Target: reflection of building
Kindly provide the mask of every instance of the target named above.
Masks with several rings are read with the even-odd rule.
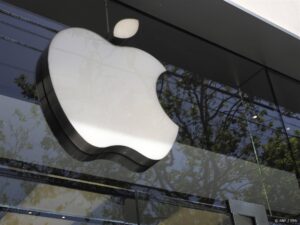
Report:
[[[176,1],[157,10],[156,4],[129,6],[119,1],[110,1],[105,12],[104,1],[92,1],[78,7],[79,1],[74,1],[66,13],[61,14],[60,7],[66,7],[65,3],[48,2],[31,4],[16,0],[11,2],[41,15],[37,15],[1,2],[0,7],[0,72],[0,133],[1,191],[2,223],[41,224],[48,222],[54,224],[78,224],[101,223],[101,219],[108,220],[112,223],[155,224],[180,224],[184,221],[189,224],[232,224],[225,200],[234,199],[265,205],[270,221],[278,217],[299,219],[300,207],[299,177],[300,151],[300,132],[298,94],[298,66],[293,64],[298,49],[299,41],[282,32],[227,5],[216,3],[215,7],[221,7],[224,14],[205,22],[212,24],[222,18],[229,31],[234,31],[235,21],[230,25],[223,17],[240,18],[239,23],[249,24],[239,28],[242,34],[229,35],[216,26],[215,35],[198,19],[186,26],[190,18],[180,19],[176,13]],[[171,154],[146,172],[139,174],[133,173],[112,162],[101,160],[83,163],[72,159],[63,151],[46,124],[35,96],[35,68],[39,57],[55,33],[67,26],[83,26],[96,31],[107,38],[115,22],[124,17],[132,17],[140,19],[141,27],[137,36],[122,43],[146,50],[165,63],[168,72],[162,75],[157,83],[157,92],[161,103],[167,113],[180,127],[178,138]],[[281,46],[273,46],[275,40],[280,40],[290,52],[284,53]],[[249,44],[245,35],[251,36],[252,45],[246,48],[241,44]],[[260,29],[260,35],[251,33],[255,27]],[[259,57],[259,51],[263,51],[266,63]],[[278,64],[278,52],[285,56]],[[199,18],[206,17],[201,6]],[[210,10],[213,4],[203,1]],[[162,12],[168,9],[170,19]],[[201,37],[208,39],[219,45],[212,44]],[[85,10],[90,13],[85,19]],[[238,43],[235,36],[242,38]],[[264,45],[259,48],[258,40]],[[51,17],[52,21],[41,16]],[[221,41],[220,34],[226,39]],[[109,30],[106,21],[106,15],[108,19]],[[272,35],[268,44],[268,35]]]

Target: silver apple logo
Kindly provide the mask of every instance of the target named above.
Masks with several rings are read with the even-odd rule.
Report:
[[[66,151],[78,160],[92,160],[100,158],[114,160],[134,171],[144,171],[169,153],[177,135],[178,127],[164,112],[158,100],[156,93],[156,80],[165,70],[162,64],[148,53],[136,48],[115,46],[97,34],[83,28],[69,28],[59,32],[52,40],[47,51],[40,60],[38,76],[38,91],[45,116],[53,132]]]

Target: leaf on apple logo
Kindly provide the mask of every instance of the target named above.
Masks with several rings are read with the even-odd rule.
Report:
[[[128,19],[124,19],[119,21],[115,26],[113,32],[113,36],[117,38],[124,39],[130,38],[134,36],[137,32],[139,28],[139,22],[137,19],[129,18]]]

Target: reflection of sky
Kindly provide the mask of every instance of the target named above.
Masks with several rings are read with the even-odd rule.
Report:
[[[34,79],[34,74],[23,70],[13,68],[10,66],[4,65],[0,63],[0,72],[1,70],[0,79],[0,94],[1,94],[19,99],[24,99],[24,97],[21,92],[20,88],[15,84],[14,80],[20,76],[23,73],[27,75],[28,81],[32,83]]]
[[[66,27],[58,22],[55,22],[55,23],[51,20],[47,19],[47,18],[36,15],[35,14],[25,10],[22,10],[18,8],[8,4],[1,2],[0,5],[2,10],[6,11],[10,13],[11,17],[17,16],[18,21],[17,21],[20,25],[31,27],[30,21],[31,23],[32,23],[36,26],[32,29],[42,32],[44,32],[39,30],[39,27],[43,27],[47,28],[47,30],[51,29],[52,30],[60,30],[64,27]],[[22,20],[24,19],[30,22],[23,23]],[[48,34],[45,32],[44,30],[45,34]]]
[[[25,74],[29,82],[33,82],[35,79],[35,71],[37,62],[41,52],[36,51],[17,43],[0,38],[0,52],[1,50],[0,59],[0,93],[10,96],[21,98],[21,94],[14,83],[14,79],[23,74]],[[46,48],[49,42],[46,38],[50,39],[53,35],[53,33],[47,30],[4,14],[0,12],[0,37],[3,37],[11,39],[42,50]],[[25,14],[17,10],[9,8],[9,12],[14,12],[19,14]],[[7,8],[4,3],[0,3],[1,8],[5,10]],[[38,36],[39,35],[44,36],[45,38]],[[33,33],[37,33],[38,35],[34,35]],[[10,23],[13,26],[9,26]],[[26,32],[27,29],[30,32]]]
[[[291,116],[287,116],[283,115],[283,118],[285,125],[286,130],[289,135],[294,136],[294,135],[299,137],[300,135],[300,134],[296,132],[300,132],[300,117],[299,113],[292,113],[295,114]]]
[[[20,90],[17,91],[15,86],[13,84],[13,80],[18,76],[25,73],[29,82],[35,80],[35,73],[36,65],[41,53],[47,46],[54,34],[54,30],[62,30],[65,26],[40,17],[16,8],[9,6],[5,3],[1,2],[0,7],[4,11],[0,13],[0,70],[1,71],[0,78],[0,93],[20,98]],[[40,52],[34,49],[40,49]],[[7,14],[3,13],[8,12]]]

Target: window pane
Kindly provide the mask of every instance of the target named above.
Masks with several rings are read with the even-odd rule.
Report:
[[[197,209],[180,207],[171,205],[165,204],[160,203],[154,200],[147,201],[139,201],[140,219],[142,225],[180,225],[184,224],[195,225],[233,225],[229,214],[218,213],[214,212],[206,211]]]
[[[60,214],[68,217],[77,217],[91,219],[98,219],[136,223],[136,211],[135,201],[136,200],[120,196],[96,193],[57,186],[47,184],[37,183],[10,178],[0,177],[0,207],[3,206],[14,209],[20,209],[38,213],[45,216],[50,216],[47,214],[52,214],[58,218]],[[15,214],[7,214],[2,216],[0,221],[4,223],[16,219]],[[48,219],[46,218],[41,218],[37,220],[45,221]],[[31,220],[34,218],[30,217],[28,218]]]
[[[262,176],[263,189],[266,194],[268,206],[274,215],[278,214],[278,212],[285,212],[292,215],[297,215],[300,211],[300,192],[296,176],[296,171],[295,162],[292,157],[292,150],[289,137],[287,135],[285,127],[283,123],[282,117],[273,94],[273,90],[266,70],[263,70],[243,85],[241,88],[244,92],[245,105],[247,109],[250,131],[254,149],[257,153],[258,161],[260,165],[260,172]]]
[[[299,198],[294,177],[295,165],[291,159],[291,146],[298,146],[298,135],[286,136],[285,130],[266,77],[265,70],[258,65],[167,24],[113,1],[109,2],[107,9],[108,15],[104,13],[104,1],[99,1],[91,12],[91,20],[78,17],[80,7],[65,17],[64,13],[51,16],[47,10],[43,12],[43,3],[37,3],[35,10],[42,12],[44,16],[57,20],[56,22],[1,3],[0,6],[20,16],[33,21],[29,23],[15,16],[0,13],[0,18],[5,22],[0,24],[0,30],[5,36],[0,41],[0,58],[0,154],[3,164],[36,170],[40,172],[57,174],[70,178],[98,181],[108,179],[118,181],[120,185],[137,186],[146,185],[150,194],[153,188],[172,193],[188,194],[189,201],[204,202],[217,206],[226,206],[226,200],[231,198],[261,204],[283,214],[299,213]],[[37,100],[35,89],[35,70],[41,54],[57,31],[70,26],[81,26],[91,29],[108,38],[115,23],[122,18],[139,18],[140,29],[136,36],[119,44],[134,47],[148,52],[158,58],[164,65],[167,72],[161,75],[157,82],[157,94],[164,110],[180,127],[176,142],[169,155],[144,173],[138,174],[130,171],[113,162],[102,160],[87,162],[79,162],[68,155],[59,144],[46,122]],[[90,194],[91,204],[100,205],[100,211],[90,209],[88,215],[105,216],[102,212],[115,208],[121,219],[126,220],[121,211],[122,204],[135,205],[128,199],[119,199],[111,196]],[[211,218],[204,212],[178,206],[173,208],[168,206],[163,221],[177,221],[177,215],[182,219],[189,215],[196,215],[192,223],[202,222],[198,218]],[[18,202],[13,195],[11,204],[22,204],[35,189],[37,193],[52,193],[52,188],[39,183]],[[80,199],[83,192],[61,188],[55,188],[58,197],[53,199],[55,205],[64,200],[62,196],[73,195]],[[296,124],[293,117],[289,122],[291,132]],[[68,207],[64,210],[70,212],[78,210]],[[99,204],[102,200],[110,203]],[[97,16],[101,22],[98,27]],[[222,220],[219,224],[228,223]],[[152,213],[146,210],[146,215]],[[53,1],[54,6],[59,2]]]

